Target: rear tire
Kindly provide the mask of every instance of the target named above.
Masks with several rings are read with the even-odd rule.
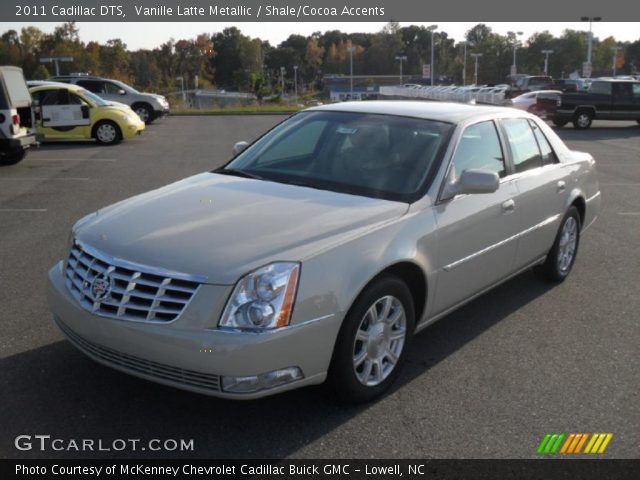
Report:
[[[112,121],[106,120],[98,122],[94,127],[93,136],[97,142],[103,145],[114,145],[118,143],[122,140],[122,133],[118,125]]]
[[[594,116],[592,112],[588,110],[579,110],[574,116],[573,120],[573,124],[576,129],[584,130],[590,128],[593,120],[593,116]]]
[[[575,206],[571,206],[566,213],[561,223],[553,245],[544,263],[534,268],[535,273],[544,280],[557,283],[564,281],[571,271],[577,255],[580,238],[581,222],[579,212]]]
[[[415,322],[414,301],[406,284],[396,276],[386,274],[381,276],[369,285],[356,300],[346,316],[337,339],[329,371],[328,382],[340,400],[349,403],[360,403],[369,401],[383,394],[397,378],[402,368],[414,329]]]
[[[5,153],[0,153],[0,165],[6,165],[4,166],[12,165],[16,164],[22,160],[23,160],[27,153],[27,148],[22,150],[12,151]]]

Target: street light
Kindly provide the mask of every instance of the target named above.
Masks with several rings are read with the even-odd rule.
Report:
[[[74,58],[70,56],[56,56],[52,57],[44,57],[39,59],[40,63],[54,63],[55,66],[56,76],[60,76],[59,67],[59,63],[68,62],[73,62]]]
[[[484,55],[481,53],[471,53],[470,56],[472,56],[475,60],[475,85],[478,85],[478,61],[479,57],[481,57]]]
[[[431,64],[430,68],[431,86],[433,86],[434,82],[435,65],[434,64],[434,32],[438,27],[439,26],[434,24],[427,27],[427,31],[431,31]]]
[[[355,51],[355,47],[352,46],[347,48],[348,51],[350,55],[350,98],[353,99],[353,55]]]
[[[612,71],[612,75],[615,79],[615,77],[617,73],[617,61],[618,51],[624,50],[623,49],[623,47],[619,46],[617,46],[613,48],[614,55],[613,53]]]
[[[519,44],[518,37],[523,35],[523,32],[508,32],[514,35],[513,54],[513,60],[511,76],[517,74],[517,64],[516,55],[517,49]]]
[[[473,42],[471,42],[467,40],[466,40],[462,42],[464,46],[463,63],[463,73],[462,71],[463,86],[466,85],[466,80],[467,60],[467,46],[474,46]]]
[[[403,81],[403,62],[407,60],[407,56],[397,56],[396,55],[395,60],[398,60],[400,63],[400,85],[402,85]]]
[[[294,85],[295,99],[296,103],[298,102],[298,98],[297,79],[297,75],[298,65],[294,65]]]
[[[549,55],[553,53],[553,50],[547,49],[541,51],[542,54],[545,55],[544,72],[545,75],[548,75],[548,63]]]
[[[181,84],[181,90],[183,99],[183,103],[187,104],[186,103],[186,95],[184,87],[184,78],[183,76],[180,76],[176,77],[176,80],[180,80]]]
[[[283,66],[280,67],[281,79],[281,85],[282,95],[284,95],[284,79],[285,67]]]
[[[581,17],[581,21],[588,21],[589,23],[588,41],[587,62],[591,66],[592,54],[592,43],[593,39],[592,26],[592,22],[598,22],[602,20],[602,17],[598,16],[592,17],[586,16]]]

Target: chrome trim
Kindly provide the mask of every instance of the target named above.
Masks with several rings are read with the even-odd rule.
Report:
[[[258,335],[278,333],[299,328],[313,323],[333,317],[336,314],[332,313],[295,324],[290,324],[282,327],[258,330],[259,329],[246,329],[231,327],[217,327],[209,329],[210,330],[218,331],[222,333],[239,334],[247,334]]]
[[[107,254],[96,249],[79,240],[74,239],[73,244],[78,245],[85,251],[103,261],[112,265],[128,269],[165,277],[170,277],[175,279],[195,282],[200,283],[207,283],[208,277],[204,275],[196,274],[188,274],[143,264],[123,259]]]
[[[465,257],[451,263],[443,267],[443,270],[448,271],[457,266],[495,249],[511,241],[519,238],[533,231],[556,221],[560,216],[560,214],[556,214],[535,225],[524,230],[512,236],[502,240],[483,249],[473,253]]]
[[[536,265],[543,263],[546,258],[546,254],[514,272],[499,280],[487,287],[441,312],[421,322],[416,326],[415,333],[417,333],[456,310],[462,306],[472,301],[488,292],[497,286],[508,281],[518,275]]]
[[[132,262],[122,261],[74,239],[63,267],[65,285],[69,293],[83,309],[97,316],[130,322],[167,325],[177,321],[188,307],[199,290],[201,283],[190,279],[195,277],[179,274],[175,277],[164,275],[172,272],[162,269],[151,268]],[[109,294],[100,300],[96,299],[92,292],[93,282],[101,275],[108,276],[110,284]]]

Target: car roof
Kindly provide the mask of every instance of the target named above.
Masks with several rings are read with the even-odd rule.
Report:
[[[454,123],[462,123],[473,119],[492,115],[503,116],[518,111],[507,107],[489,106],[447,102],[411,101],[381,100],[373,101],[349,102],[344,102],[310,108],[304,111],[328,111],[379,114],[412,117]]]
[[[63,88],[74,91],[84,91],[84,88],[73,84],[69,84],[58,82],[49,81],[45,81],[41,84],[28,87],[32,91],[38,91],[54,89],[59,89]]]

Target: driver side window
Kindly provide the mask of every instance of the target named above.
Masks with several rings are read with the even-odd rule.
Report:
[[[493,121],[486,121],[472,125],[466,128],[457,146],[453,162],[453,166],[455,170],[455,176],[459,177],[463,171],[470,169],[481,169],[493,171],[498,174],[501,178],[505,176],[506,172],[504,157],[495,125]]]

